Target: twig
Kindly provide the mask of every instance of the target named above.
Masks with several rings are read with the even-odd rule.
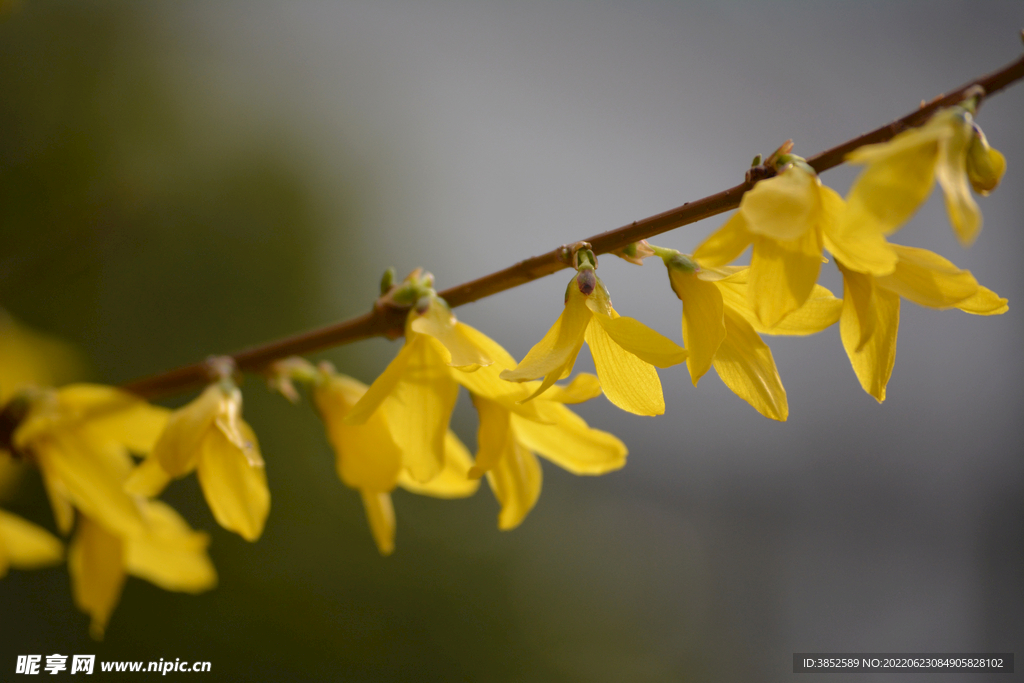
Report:
[[[276,360],[293,355],[301,355],[374,336],[396,336],[402,333],[406,310],[376,305],[370,312],[345,321],[250,348],[231,355],[240,371],[259,372]],[[743,194],[759,180],[770,175],[770,171],[748,174],[745,182],[718,193],[587,239],[595,254],[609,253],[641,240],[737,208]],[[887,141],[903,130],[920,125],[938,108],[955,104],[962,100],[965,92],[976,85],[982,86],[987,97],[1024,77],[1024,56],[1003,68],[970,82],[891,123],[806,159],[819,174],[840,164],[848,153],[864,145]],[[518,286],[569,267],[568,250],[563,246],[478,279],[450,288],[438,293],[454,308]],[[146,398],[154,398],[194,388],[212,380],[208,364],[204,361],[123,384],[124,388]]]

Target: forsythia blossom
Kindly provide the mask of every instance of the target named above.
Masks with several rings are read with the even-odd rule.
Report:
[[[254,432],[242,418],[242,393],[227,379],[209,386],[200,396],[171,415],[166,428],[154,446],[150,457],[136,469],[128,483],[128,490],[153,497],[172,479],[195,471],[210,510],[220,526],[253,542],[261,536],[270,506],[270,497],[264,464]]]
[[[444,463],[441,471],[427,483],[419,483],[410,477],[403,464],[403,452],[392,435],[392,423],[404,419],[402,407],[394,398],[385,399],[383,410],[375,411],[362,425],[349,425],[344,421],[351,409],[367,393],[366,385],[326,368],[319,371],[313,390],[314,401],[327,429],[328,436],[335,453],[337,473],[345,484],[360,491],[370,528],[380,553],[387,556],[394,551],[395,521],[391,492],[397,485],[417,493],[445,498],[466,497],[476,492],[479,483],[467,476],[472,463],[467,449],[450,430],[446,432],[443,445]]]
[[[1008,311],[1007,300],[979,284],[970,272],[961,270],[944,258],[930,251],[893,244],[892,248],[898,256],[898,262],[892,274],[878,277],[856,271],[837,259],[837,264],[844,277],[844,297],[840,325],[842,342],[863,389],[880,402],[885,401],[887,384],[894,364],[901,296],[926,307],[939,309],[954,308],[977,315],[997,315]]]
[[[773,327],[765,327],[749,303],[749,294],[753,289],[753,268],[708,268],[694,258],[672,250],[656,248],[666,265],[673,290],[683,303],[682,332],[684,343],[689,352],[687,364],[694,385],[713,366],[724,383],[763,415],[782,422],[788,418],[788,401],[770,350],[757,333],[796,335],[814,334],[838,321],[842,304],[827,289],[815,284],[805,302]]]
[[[505,370],[499,375],[503,379],[520,382],[543,378],[543,383],[530,395],[530,399],[544,392],[558,380],[569,376],[585,340],[589,346],[604,393],[613,404],[630,413],[650,416],[663,414],[665,407],[661,384],[654,366],[665,368],[684,362],[687,352],[672,341],[634,319],[620,316],[613,308],[607,289],[593,271],[593,256],[585,267],[581,267],[567,289],[564,310],[554,325],[514,369]]]
[[[968,185],[984,195],[996,187],[1005,169],[1005,159],[998,151],[990,147],[984,135],[973,121],[974,100],[969,99],[963,105],[937,111],[925,125],[902,132],[888,142],[864,146],[847,155],[847,161],[867,166],[852,186],[847,199],[850,208],[843,224],[869,224],[882,234],[891,234],[904,224],[927,198],[936,180],[943,189],[947,212],[958,239],[966,246],[973,242],[981,228],[982,216]]]

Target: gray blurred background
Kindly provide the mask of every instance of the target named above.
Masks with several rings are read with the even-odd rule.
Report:
[[[0,303],[25,322],[78,343],[91,360],[93,380],[116,383],[366,311],[384,268],[427,267],[443,288],[737,184],[755,153],[769,153],[789,137],[806,157],[872,128],[1021,54],[1022,2],[748,2],[375,0],[359,2],[26,2],[4,7],[0,36]],[[897,364],[882,407],[859,388],[834,328],[812,338],[769,340],[789,395],[790,421],[770,423],[733,395],[711,373],[694,389],[683,367],[661,372],[668,412],[655,420],[620,413],[601,398],[578,409],[587,420],[620,436],[631,449],[625,470],[599,478],[577,478],[545,464],[541,502],[518,530],[497,532],[495,501],[485,486],[469,501],[438,501],[397,493],[397,551],[390,559],[377,556],[356,494],[337,481],[330,450],[310,406],[291,407],[250,378],[245,407],[267,457],[273,504],[265,535],[252,546],[216,527],[192,478],[173,484],[166,497],[211,536],[221,587],[199,598],[169,593],[131,578],[102,644],[88,640],[85,617],[73,609],[65,569],[12,573],[0,582],[0,670],[13,671],[16,654],[94,653],[102,660],[211,660],[212,680],[565,681],[790,680],[793,651],[1024,652],[1024,469],[1021,458],[1024,364],[1021,360],[1024,232],[1024,84],[985,103],[977,119],[1010,166],[1001,188],[981,202],[986,228],[969,252],[956,243],[937,194],[895,240],[941,252],[1012,302],[1009,314],[989,319],[903,304]],[[456,311],[521,358],[558,316],[566,275],[561,273]],[[658,263],[639,268],[605,256],[600,271],[620,311],[678,339],[680,308]],[[372,382],[399,345],[375,339],[324,354],[357,379]],[[53,529],[38,480],[31,478],[6,507]],[[688,252],[725,219],[717,218],[661,236],[654,242]],[[463,396],[452,426],[472,448],[476,417]],[[838,168],[823,180],[845,193],[855,171]],[[829,265],[822,281],[839,294],[842,284]]]

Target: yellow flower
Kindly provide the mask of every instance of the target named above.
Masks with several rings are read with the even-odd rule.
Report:
[[[390,493],[397,485],[417,493],[445,498],[472,496],[479,483],[466,477],[472,463],[467,450],[452,432],[447,431],[444,442],[444,464],[440,473],[423,485],[410,477],[403,465],[403,449],[392,433],[392,424],[405,419],[403,407],[394,397],[385,399],[382,410],[374,411],[362,425],[348,425],[344,419],[367,391],[366,385],[348,377],[325,370],[317,380],[313,390],[314,401],[327,429],[329,440],[335,452],[338,475],[345,484],[360,491],[370,528],[380,553],[387,556],[394,551],[395,516]],[[396,430],[400,438],[407,433],[401,430]]]
[[[981,228],[982,215],[971,194],[969,183],[984,195],[996,187],[1005,168],[1005,161],[1000,153],[990,147],[965,105],[937,111],[923,126],[902,132],[888,142],[861,147],[847,155],[848,162],[867,165],[853,185],[847,198],[848,210],[842,224],[867,223],[884,234],[891,234],[901,227],[927,198],[937,179],[944,192],[946,209],[958,240],[966,246],[973,242]]]
[[[13,514],[0,509],[0,579],[7,575],[9,568],[24,569],[33,569],[59,563],[63,558],[63,547],[60,541],[47,531]]]
[[[194,532],[172,508],[158,501],[140,500],[141,511],[146,523],[142,531],[126,535],[117,534],[86,515],[81,515],[69,550],[68,567],[76,606],[91,617],[90,634],[97,639],[102,639],[107,623],[118,602],[127,574],[139,577],[167,590],[191,593],[198,593],[214,587],[217,579],[214,566],[205,552],[210,540],[205,533]]]
[[[543,378],[543,382],[527,399],[533,398],[547,390],[558,380],[569,376],[584,341],[589,345],[604,394],[614,405],[631,413],[650,416],[663,414],[665,408],[661,384],[654,366],[665,368],[681,363],[686,359],[686,350],[634,319],[620,316],[612,306],[606,289],[590,270],[581,270],[568,286],[564,310],[554,325],[515,368],[503,370],[500,374],[501,379],[520,382]]]
[[[500,372],[516,366],[513,357],[498,344],[474,329],[474,344],[485,351],[495,363],[474,373],[456,375],[457,380],[471,392],[479,416],[478,451],[470,476],[478,478],[486,473],[490,485],[501,506],[498,528],[509,529],[518,526],[535,504],[540,494],[542,474],[535,452],[576,475],[599,475],[621,468],[625,463],[627,449],[619,439],[606,432],[590,428],[584,420],[565,407],[564,403],[579,403],[600,395],[601,389],[597,376],[580,374],[566,388],[556,385],[531,402],[523,403],[540,385],[536,382],[512,383],[500,379]]]
[[[810,167],[800,161],[784,165],[778,175],[761,181],[744,194],[736,214],[696,249],[693,257],[705,267],[721,267],[736,259],[749,245],[753,244],[749,276],[748,303],[763,327],[772,328],[807,302],[812,295],[819,274],[824,246],[849,254],[849,260],[868,261],[884,272],[893,266],[895,258],[884,251],[884,238],[864,227],[851,226],[840,232],[836,223],[844,208],[844,202],[836,192],[824,185]]]
[[[899,319],[900,296],[924,306],[939,309],[956,308],[976,315],[997,315],[1008,311],[1007,300],[979,284],[970,272],[961,270],[944,258],[930,251],[893,244],[892,248],[898,256],[897,268],[889,275],[878,277],[858,272],[837,259],[837,264],[844,277],[844,297],[840,324],[841,338],[854,370],[864,390],[880,402],[885,401],[887,384],[893,368]]]
[[[270,497],[264,465],[254,431],[241,417],[242,397],[239,390],[226,381],[211,385],[195,400],[172,413],[165,429],[156,443],[149,458],[139,466],[128,481],[128,490],[139,495],[156,496],[171,478],[182,477],[195,470],[209,508],[220,526],[254,542],[261,535],[270,508]]]
[[[406,325],[404,345],[397,355],[346,416],[345,422],[350,425],[363,425],[380,409],[387,397],[402,408],[400,416],[389,416],[389,430],[402,451],[403,463],[412,479],[420,483],[428,483],[443,472],[445,464],[445,445],[450,417],[457,398],[458,385],[452,375],[451,368],[468,374],[490,364],[492,360],[473,343],[472,328],[457,321],[445,303],[435,296],[426,296],[410,311]]]
[[[687,364],[693,385],[713,366],[724,383],[735,393],[768,418],[785,421],[789,415],[787,398],[770,350],[757,334],[804,335],[819,332],[839,320],[841,304],[827,289],[814,284],[807,301],[772,328],[763,326],[749,303],[749,292],[753,286],[754,268],[711,269],[695,259],[671,250],[658,249],[667,267],[672,289],[683,303],[682,336],[689,353]]]
[[[38,465],[53,508],[58,528],[65,533],[71,531],[74,507],[116,533],[127,534],[141,531],[142,520],[135,502],[123,489],[123,484],[132,467],[129,451],[142,454],[150,450],[167,421],[167,410],[148,405],[140,399],[117,389],[96,385],[81,384],[68,386],[57,390],[36,391],[12,401],[8,408],[16,407],[21,400],[27,413],[13,434],[14,450]]]

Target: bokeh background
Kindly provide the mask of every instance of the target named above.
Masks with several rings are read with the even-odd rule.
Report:
[[[807,156],[879,125],[1020,55],[1024,12],[1019,1],[673,2],[650,0],[369,0],[358,2],[27,2],[3,4],[0,42],[0,304],[24,322],[78,344],[96,381],[116,383],[366,311],[385,267],[431,269],[442,288],[736,184],[755,153],[769,153],[788,138]],[[986,102],[978,120],[1010,164],[1003,186],[982,204],[986,228],[970,251],[955,243],[938,195],[923,207],[898,240],[937,250],[1012,301],[1009,314],[990,319],[903,305],[898,360],[882,407],[860,390],[834,328],[812,338],[770,340],[789,397],[790,421],[772,424],[730,393],[711,372],[695,389],[682,367],[662,372],[668,412],[656,420],[624,414],[600,399],[578,409],[587,420],[620,436],[631,448],[625,470],[598,478],[576,478],[546,464],[541,502],[518,530],[496,531],[497,506],[486,486],[471,500],[439,501],[397,493],[397,552],[381,559],[372,544],[357,495],[338,482],[327,442],[308,404],[293,408],[252,377],[245,385],[246,415],[261,438],[274,502],[264,537],[252,545],[216,527],[192,478],[173,484],[166,497],[196,526],[209,531],[221,586],[200,597],[169,593],[131,578],[103,642],[93,642],[71,600],[65,568],[11,574],[0,582],[0,670],[10,677],[17,654],[94,653],[101,659],[212,661],[211,680],[566,681],[790,680],[793,651],[1024,652],[1024,468],[1022,464],[1024,241],[1024,85]],[[566,275],[558,274],[456,311],[521,358],[559,314]],[[680,306],[657,262],[640,269],[606,256],[600,270],[620,310],[678,339]],[[320,355],[362,381],[373,381],[398,345],[375,339]],[[29,476],[3,505],[53,529],[40,484]],[[717,218],[658,237],[656,243],[689,251],[724,219]],[[472,448],[476,417],[463,395],[452,426]],[[823,179],[845,193],[855,170],[838,168]],[[823,280],[838,293],[841,283],[829,265]]]

